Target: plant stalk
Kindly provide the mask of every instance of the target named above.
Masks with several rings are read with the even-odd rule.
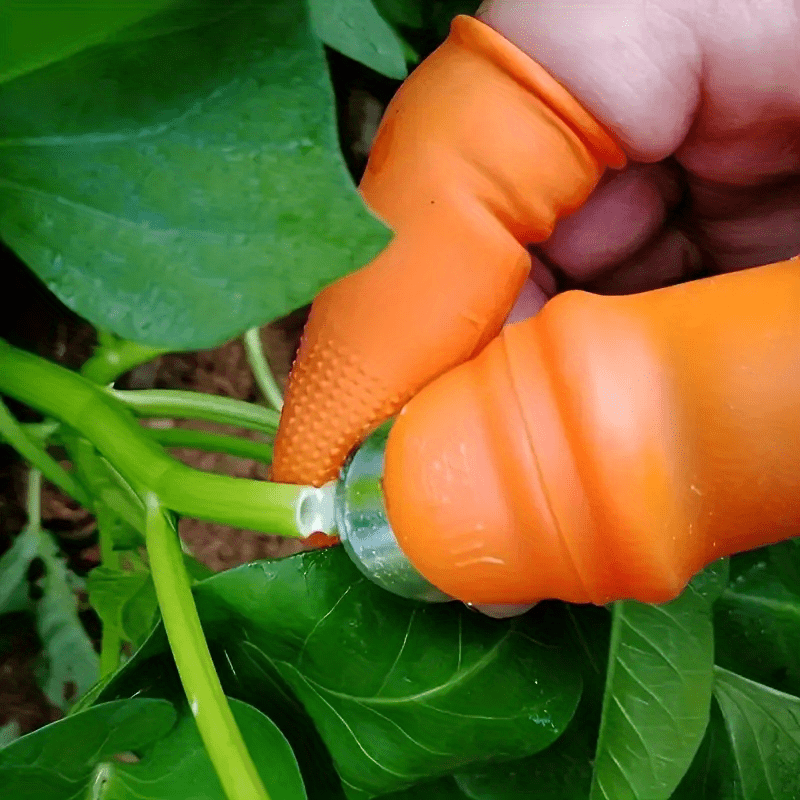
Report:
[[[112,464],[140,496],[150,491],[158,496],[165,507],[182,515],[205,519],[265,533],[293,537],[307,535],[298,529],[299,508],[308,494],[308,487],[266,482],[206,473],[191,468],[170,457],[159,444],[151,439],[130,413],[103,390],[84,378],[59,366],[0,341],[0,391],[50,416],[60,419],[79,432]]]
[[[155,427],[145,427],[144,430],[156,441],[163,446],[169,448],[177,447],[195,449],[211,452],[225,453],[243,458],[259,461],[266,464],[270,464],[272,460],[272,447],[268,444],[236,436],[232,436],[191,429],[174,427],[165,428]]]
[[[100,660],[100,677],[104,678],[114,672],[119,667],[122,641],[117,627],[104,624],[102,628]],[[96,513],[102,564],[112,569],[120,569],[120,556],[114,549],[114,543],[110,532],[111,516],[112,512],[103,504],[99,504]]]
[[[44,477],[86,508],[91,509],[93,504],[91,498],[80,483],[68,472],[45,450],[44,445],[36,442],[28,435],[26,431],[10,412],[5,404],[0,399],[0,437],[15,449],[21,456],[38,470]]]
[[[263,350],[260,335],[260,329],[256,327],[246,331],[243,337],[244,346],[251,369],[258,385],[263,395],[273,408],[280,412],[283,405],[283,399],[282,394],[266,359]]]
[[[146,496],[146,541],[156,593],[168,639],[188,702],[206,750],[228,800],[269,800],[269,795],[259,776],[223,691],[208,648],[191,591],[190,582],[184,566],[177,532],[166,516],[154,494]]]
[[[127,406],[136,416],[148,418],[176,418],[201,420],[222,424],[226,424],[271,435],[277,431],[279,416],[274,410],[236,399],[180,390],[123,390],[105,389],[107,393]]]
[[[95,383],[104,385],[112,383],[124,373],[137,366],[151,360],[169,351],[162,348],[157,348],[122,339],[101,332],[99,345],[91,356],[83,365],[80,371],[83,376]]]

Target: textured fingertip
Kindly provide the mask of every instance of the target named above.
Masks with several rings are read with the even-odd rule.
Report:
[[[272,470],[273,480],[289,483],[308,483],[318,486],[336,478],[354,444],[363,440],[373,427],[389,417],[402,403],[399,394],[388,390],[383,381],[370,373],[369,366],[340,343],[322,340],[301,349],[292,373],[290,385],[286,395],[279,433],[276,437]]]
[[[396,234],[394,241],[368,267],[332,285],[316,299],[289,385],[274,452],[272,475],[278,481],[319,485],[335,478],[350,450],[436,376],[475,355],[499,332],[531,268],[530,256],[521,243],[540,241],[549,235],[557,218],[581,206],[606,166],[625,158],[616,145],[566,92],[523,53],[478,20],[458,16],[447,41],[423,62],[395,95],[381,124],[361,187],[367,204]]]

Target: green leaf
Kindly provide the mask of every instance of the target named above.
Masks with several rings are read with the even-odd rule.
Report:
[[[226,692],[263,706],[277,697],[289,708],[297,697],[316,726],[350,795],[376,797],[486,760],[518,758],[543,749],[557,738],[573,715],[580,692],[580,678],[566,649],[534,639],[523,620],[498,621],[485,618],[453,603],[443,606],[416,604],[388,594],[363,578],[340,547],[276,561],[251,564],[215,576],[194,587],[197,605]],[[104,697],[136,692],[164,673],[156,656],[165,643],[158,630],[111,684]]]
[[[703,740],[691,765],[670,800],[741,800],[740,788],[735,768],[732,748],[718,703],[714,700],[711,705],[709,721]]]
[[[0,781],[6,796],[21,800],[55,800],[90,796],[96,800],[159,800],[190,797],[194,800],[227,800],[203,747],[192,715],[185,709],[175,725],[176,711],[170,703],[154,699],[133,699],[99,705],[60,721],[20,739],[0,752]],[[234,700],[231,704],[235,718],[272,800],[307,800],[295,758],[285,738],[268,718],[252,707]],[[134,751],[136,759],[123,758]]]
[[[610,616],[604,608],[565,605],[555,614],[556,608],[547,608],[548,617],[559,625],[572,643],[576,661],[580,664],[584,685],[583,695],[575,715],[564,733],[545,750],[521,760],[505,763],[491,764],[456,775],[456,782],[465,797],[480,800],[516,800],[523,797],[527,800],[584,800],[588,799],[602,703],[606,663],[608,658]],[[529,616],[531,635],[536,636],[535,630],[543,625],[536,608]]]
[[[453,778],[448,777],[432,782],[420,784],[408,789],[380,796],[380,800],[430,800],[434,798],[438,800],[469,800],[469,796],[462,791],[455,782]]]
[[[424,11],[428,16],[427,22],[437,33],[440,38],[444,39],[447,35],[452,19],[459,14],[475,15],[480,4],[479,0],[430,0],[425,4]]]
[[[0,727],[0,750],[20,737],[21,732],[19,722],[15,719],[13,719]]]
[[[108,776],[108,783],[101,797],[110,800],[160,800],[164,798],[191,798],[195,800],[227,800],[205,751],[191,713],[184,712],[172,731],[147,751],[139,763],[114,765]],[[267,717],[253,707],[231,699],[231,709],[271,800],[306,800],[306,794],[295,757],[285,737]]]
[[[0,18],[0,83],[74,54],[85,48],[103,41],[117,31],[174,4],[177,0],[138,0],[134,3],[110,3],[106,0],[84,0],[80,3],[48,3],[44,5],[38,0],[18,0],[5,3]]]
[[[55,542],[45,531],[40,536],[39,554],[44,560],[47,572],[42,581],[44,595],[35,605],[37,630],[42,643],[45,656],[45,670],[41,688],[52,702],[66,712],[74,701],[94,684],[99,676],[99,658],[77,615],[77,599],[67,569],[59,555]]]
[[[174,724],[177,716],[173,705],[161,700],[136,699],[105,703],[46,726],[17,740],[0,751],[0,783],[6,797],[52,800],[74,797],[89,784],[99,763],[109,760],[118,754],[136,751],[166,734]]]
[[[421,11],[421,0],[375,0],[375,4],[378,10],[383,17],[392,24],[414,28],[419,28],[423,26],[423,19]]]
[[[800,796],[800,698],[779,692],[720,668],[716,668],[714,692],[723,714],[730,738],[741,785],[741,797],[745,800],[791,800]]]
[[[402,41],[393,29],[377,11],[371,0],[310,0],[310,10],[312,25],[315,33],[323,42],[334,49],[388,77],[402,79],[407,73]]]
[[[716,602],[728,586],[730,578],[730,566],[728,557],[716,561],[709,565],[692,579],[692,588],[710,604]]]
[[[780,578],[766,551],[758,560],[750,560],[747,568],[739,573],[717,602],[714,609],[716,663],[720,666],[778,690],[790,693],[800,694],[800,594],[790,591]]]
[[[28,587],[26,579],[26,574],[31,562],[39,553],[39,539],[35,532],[23,531],[13,541],[11,546],[0,558],[0,615],[31,609],[28,597]]]
[[[633,800],[642,797],[652,800],[668,799],[689,766],[702,739],[708,720],[713,674],[713,636],[710,605],[691,583],[677,600],[659,606],[627,601],[614,603],[610,651],[602,718],[590,799]]]
[[[333,95],[322,46],[312,33],[303,5],[296,0],[190,4],[191,13],[163,14],[125,32],[126,36],[0,86],[0,235],[63,302],[97,326],[131,340],[174,349],[209,347],[309,302],[323,286],[369,261],[389,240],[389,232],[368,213],[356,191],[339,150]]]
[[[117,631],[120,637],[138,647],[150,632],[157,618],[158,605],[150,571],[144,568],[127,571],[111,568],[101,565],[92,570],[87,579],[87,587],[90,603],[100,617],[103,624]]]
[[[776,574],[788,589],[796,594],[800,593],[800,538],[793,538],[768,547],[765,551]]]
[[[44,692],[52,703],[66,712],[75,700],[97,681],[99,670],[98,656],[77,615],[77,601],[69,573],[59,555],[55,541],[46,531],[29,527],[19,534],[10,548],[0,560],[0,613],[30,609],[35,615],[36,627],[43,646],[44,662],[39,678]],[[37,582],[42,593],[41,598],[34,601],[29,598],[26,576],[30,564],[36,558],[41,559],[44,575]]]

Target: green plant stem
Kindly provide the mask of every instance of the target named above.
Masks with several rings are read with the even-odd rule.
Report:
[[[49,419],[44,421],[36,423],[19,423],[20,427],[26,434],[30,438],[34,440],[38,443],[44,444],[58,432],[62,424],[56,420]]]
[[[112,522],[110,509],[103,504],[99,504],[96,512],[102,564],[112,569],[120,569],[121,561],[119,554],[114,549],[114,543],[110,531]],[[100,675],[102,679],[115,671],[119,665],[122,641],[118,630],[113,626],[103,625],[101,640],[100,667]]]
[[[268,444],[247,439],[240,437],[190,429],[174,427],[167,428],[145,427],[144,430],[156,441],[163,446],[169,448],[177,447],[224,453],[265,463],[270,465],[272,458],[272,447]]]
[[[243,338],[247,358],[257,383],[267,401],[280,413],[283,405],[282,394],[266,359],[263,350],[260,335],[260,329],[256,327],[246,331]]]
[[[123,477],[96,449],[87,439],[74,435],[65,438],[65,446],[76,468],[76,473],[97,500],[97,509],[104,507],[115,516],[141,534],[143,544],[145,511],[143,502],[131,486]]]
[[[80,372],[85,378],[99,384],[110,384],[126,372],[141,364],[151,360],[168,351],[162,348],[157,348],[122,339],[106,334],[101,334],[100,343],[92,355],[82,366]]]
[[[228,800],[269,800],[269,795],[260,778],[228,704],[213,663],[194,602],[176,531],[153,494],[146,496],[146,541],[156,593],[164,625],[180,678],[201,738]]]
[[[28,477],[26,497],[26,510],[28,518],[26,530],[30,530],[41,531],[41,499],[42,479],[43,473],[35,467],[28,470]]]
[[[43,447],[28,436],[25,430],[10,412],[5,404],[0,399],[0,436],[9,444],[27,461],[35,467],[51,482],[82,505],[88,508],[92,509],[92,501],[89,495],[76,479],[59,464]]]
[[[104,391],[91,382],[59,366],[0,341],[0,391],[46,414],[60,419],[79,432],[107,459],[140,496],[149,491],[157,495],[164,506],[182,515],[205,519],[261,532],[293,537],[300,536],[297,526],[297,506],[305,498],[307,487],[258,481],[206,473],[191,468],[170,457],[159,444],[151,439],[129,412]]]
[[[176,390],[121,390],[105,389],[107,393],[123,403],[137,416],[147,418],[175,418],[201,420],[222,424],[226,424],[271,435],[277,431],[279,416],[274,410],[240,400],[195,392]]]

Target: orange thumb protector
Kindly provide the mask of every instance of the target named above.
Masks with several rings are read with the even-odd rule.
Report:
[[[581,206],[607,166],[620,167],[626,162],[623,152],[578,103],[529,57],[483,23],[468,17],[455,18],[448,40],[411,75],[388,106],[360,188],[369,207],[396,232],[393,241],[369,266],[325,289],[314,302],[290,381],[274,450],[272,479],[283,482],[322,484],[334,478],[351,449],[433,378],[474,355],[498,333],[531,267],[525,244],[547,239],[557,219]]]
[[[507,327],[479,356],[440,377],[411,400],[396,419],[386,444],[384,488],[387,517],[402,550],[420,573],[445,594],[472,603],[528,603],[547,598],[603,604],[620,598],[659,603],[674,598],[697,571],[717,558],[800,535],[800,258],[785,262],[633,296],[605,297],[574,291],[555,297],[535,318]]]

